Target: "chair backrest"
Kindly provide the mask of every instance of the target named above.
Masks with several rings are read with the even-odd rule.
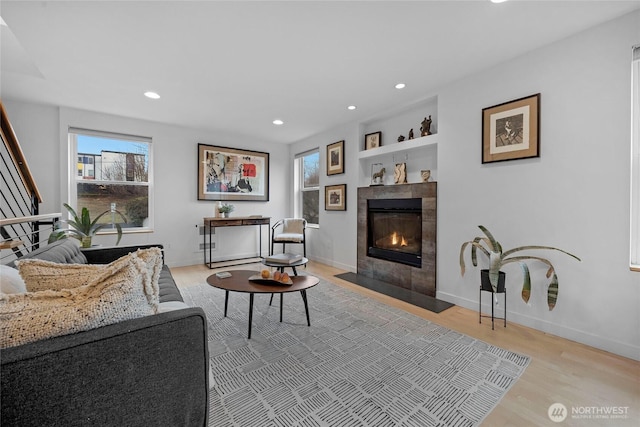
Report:
[[[287,218],[283,220],[283,233],[303,234],[306,226],[306,219],[291,218]]]

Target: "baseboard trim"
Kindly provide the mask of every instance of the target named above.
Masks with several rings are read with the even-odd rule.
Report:
[[[631,345],[617,341],[604,338],[584,331],[556,324],[520,313],[509,310],[507,310],[507,328],[510,321],[539,331],[570,340],[640,362],[640,346]],[[437,291],[436,296],[440,299],[474,311],[478,311],[478,301],[459,297],[445,292]],[[502,306],[499,313],[502,314]]]

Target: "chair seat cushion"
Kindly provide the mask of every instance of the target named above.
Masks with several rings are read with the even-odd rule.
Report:
[[[305,219],[289,218],[283,220],[283,228],[282,230],[284,234],[290,233],[301,234],[304,232],[305,224]]]
[[[275,236],[274,236],[273,240],[277,242],[294,242],[301,243],[303,240],[303,234],[293,233],[282,233]]]

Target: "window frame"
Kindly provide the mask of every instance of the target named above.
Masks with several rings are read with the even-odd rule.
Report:
[[[105,131],[74,127],[69,127],[67,134],[69,159],[68,176],[68,204],[76,209],[78,202],[78,193],[77,195],[78,184],[82,181],[78,175],[78,156],[82,155],[86,156],[90,153],[79,153],[77,135],[110,139],[147,144],[148,153],[147,178],[147,182],[123,181],[99,180],[91,180],[91,183],[105,183],[105,185],[119,185],[144,186],[148,188],[148,212],[147,223],[145,226],[133,227],[122,227],[122,234],[146,233],[154,231],[154,186],[153,163],[153,139],[148,137]],[[99,235],[104,235],[117,234],[116,230],[109,228],[105,228],[96,233]],[[95,156],[93,154],[94,178],[96,165]],[[99,213],[92,212],[92,216]]]
[[[631,80],[631,171],[630,184],[630,253],[629,264],[631,270],[640,272],[640,45],[632,47]]]
[[[318,195],[318,223],[314,223],[307,221],[307,227],[314,228],[319,228],[320,214],[320,153],[319,148],[315,148],[295,155],[294,164],[294,215],[300,218],[304,218],[303,213],[303,192],[317,191]],[[303,172],[304,168],[304,160],[306,156],[317,154],[318,156],[318,185],[316,186],[305,187],[304,182],[304,176]]]

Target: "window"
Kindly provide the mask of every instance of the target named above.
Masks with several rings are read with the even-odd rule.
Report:
[[[294,207],[296,217],[301,217],[307,220],[308,224],[319,224],[319,180],[320,162],[319,149],[314,150],[296,156],[294,169],[296,186],[295,191],[296,193]]]
[[[150,168],[151,148],[151,139],[149,138],[78,129],[69,129],[70,154],[76,162],[73,166],[74,178],[70,184],[70,204],[78,212],[83,207],[87,207],[93,219],[102,212],[115,209],[124,215],[127,221],[121,224],[124,232],[151,228],[151,172]],[[112,223],[112,215],[105,215],[99,222]]]
[[[631,223],[631,253],[630,260],[631,270],[640,271],[640,45],[633,48],[632,71],[632,127],[631,150],[632,165],[631,166]]]

